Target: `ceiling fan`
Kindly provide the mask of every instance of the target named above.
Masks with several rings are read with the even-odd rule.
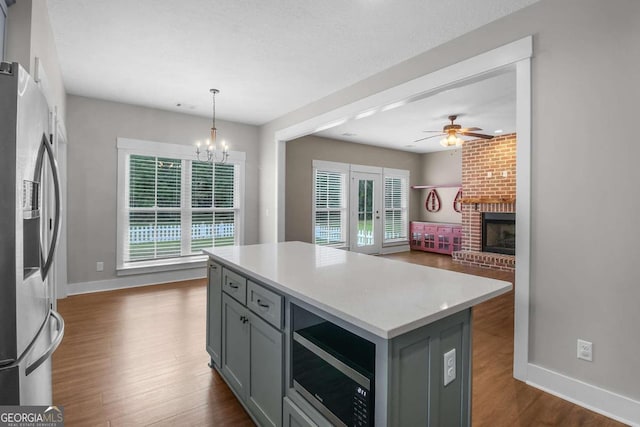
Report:
[[[461,146],[464,141],[458,135],[484,139],[492,139],[493,135],[474,133],[483,129],[477,127],[463,128],[458,124],[453,123],[457,119],[457,115],[451,115],[447,118],[452,122],[444,126],[442,131],[424,131],[422,132],[432,133],[434,132],[438,134],[416,140],[413,142],[417,142],[432,138],[443,136],[445,137],[440,142],[441,145],[445,147],[452,146]]]

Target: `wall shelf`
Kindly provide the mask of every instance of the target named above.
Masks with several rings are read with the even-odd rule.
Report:
[[[460,187],[463,185],[459,183],[454,183],[452,184],[432,185],[412,185],[411,188],[414,189],[424,189],[443,188],[453,188]]]
[[[463,198],[459,201],[463,204],[492,204],[511,203],[515,203],[516,200],[515,197],[495,197],[493,198]]]

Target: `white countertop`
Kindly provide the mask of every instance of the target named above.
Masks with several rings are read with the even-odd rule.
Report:
[[[204,250],[212,258],[281,291],[385,339],[390,339],[443,318],[504,293],[512,289],[511,283],[362,254],[300,242],[285,242],[281,243],[221,247]]]

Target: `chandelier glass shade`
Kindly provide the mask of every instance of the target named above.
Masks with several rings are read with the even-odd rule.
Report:
[[[454,131],[449,131],[447,136],[440,141],[440,144],[444,147],[456,146],[458,147],[462,146],[464,140],[457,136],[456,132],[453,130]]]

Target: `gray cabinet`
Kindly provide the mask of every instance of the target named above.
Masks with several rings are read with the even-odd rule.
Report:
[[[283,427],[318,427],[305,413],[292,402],[289,398],[285,397],[283,404],[283,416],[284,420]]]
[[[225,293],[222,296],[222,350],[221,371],[230,386],[242,400],[246,400],[246,387],[249,375],[249,348],[247,319],[247,309]]]
[[[249,316],[249,369],[250,373],[249,384],[247,391],[247,404],[249,408],[259,420],[261,425],[268,426],[282,426],[281,414],[283,390],[283,334],[250,311]]]
[[[221,357],[220,372],[228,384],[243,403],[260,426],[282,427],[282,401],[284,394],[283,383],[283,362],[284,358],[283,347],[283,333],[238,301],[238,288],[225,286],[228,282],[226,270],[223,274],[221,321]],[[261,296],[269,292],[278,298],[271,298],[272,302],[281,297],[253,283],[252,284]],[[235,284],[242,283],[235,278],[230,283]],[[226,292],[233,292],[233,297]]]
[[[207,307],[207,313],[206,348],[211,358],[212,365],[221,366],[221,338],[222,328],[221,323],[222,319],[221,315],[222,305],[222,267],[209,259],[208,266]]]

